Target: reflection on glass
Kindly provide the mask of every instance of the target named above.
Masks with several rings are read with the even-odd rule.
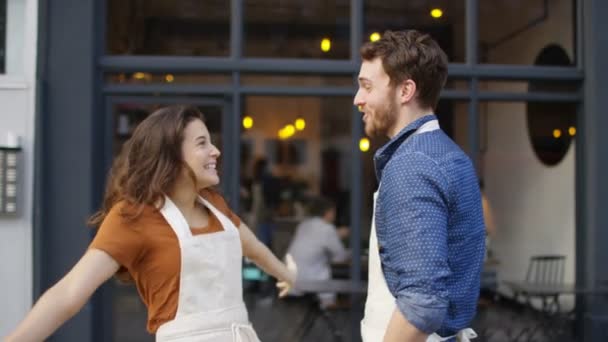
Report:
[[[251,57],[333,59],[350,59],[349,41],[350,33],[350,3],[346,1],[337,2],[289,0],[280,2],[265,0],[245,0],[244,47],[244,56]]]
[[[449,90],[469,90],[469,81],[464,79],[456,79],[448,77],[448,78],[444,87],[444,89]]]
[[[571,60],[575,60],[576,53],[574,48],[576,1],[570,0],[540,1],[514,0],[485,0],[479,2],[479,36],[480,62],[495,64],[534,64],[535,58],[544,47],[550,43],[558,44],[565,48]]]
[[[268,245],[279,256],[284,256],[294,235],[297,225],[312,214],[312,204],[321,196],[336,204],[337,209],[335,226],[350,226],[351,166],[353,158],[351,149],[352,97],[293,97],[247,96],[244,100],[242,119],[249,118],[250,128],[241,130],[241,196],[240,215],[262,242]],[[253,325],[264,325],[270,315],[278,322],[286,322],[271,331],[262,329],[258,330],[261,340],[288,340],[298,324],[287,316],[281,303],[275,303],[269,309],[259,305],[248,306]],[[246,298],[252,298],[254,303],[267,292],[258,276],[244,281]],[[341,310],[335,317],[345,335],[345,340],[351,340],[350,317],[349,310]],[[348,277],[348,263],[332,266],[332,278]],[[351,304],[348,297],[338,296],[338,301],[348,308]],[[345,245],[350,244],[347,237],[343,239]]]
[[[114,84],[158,84],[162,83],[169,84],[202,84],[227,85],[231,83],[231,76],[227,74],[194,74],[172,73],[160,73],[138,72],[134,72],[130,73],[118,73],[106,74],[105,77],[106,82]]]
[[[496,270],[502,280],[524,281],[530,256],[542,254],[565,255],[566,259],[564,283],[574,283],[575,279],[575,165],[576,153],[573,143],[557,165],[547,166],[538,159],[531,143],[527,126],[527,102],[486,102],[479,110],[487,113],[487,147],[482,159],[483,165],[481,175],[484,182],[484,192],[492,208],[495,232],[490,238],[488,249],[497,261]],[[563,298],[559,301],[563,310],[568,311],[573,307],[573,299]],[[548,129],[549,139],[564,139],[567,133],[563,132],[560,137],[554,138]],[[564,104],[558,103],[547,103],[555,108]],[[553,121],[547,121],[546,125],[551,128]]]
[[[257,160],[264,158],[267,162],[268,171],[283,184],[270,202],[277,206],[273,212],[276,217],[299,218],[306,214],[305,209],[308,198],[321,195],[341,202],[338,214],[338,220],[345,225],[349,221],[348,192],[350,177],[349,165],[350,159],[352,98],[346,97],[284,97],[248,96],[245,100],[244,112],[243,116],[251,126],[243,131],[241,142],[242,149],[243,183],[250,182],[254,175],[254,166]],[[248,204],[242,208],[247,212]]]
[[[228,56],[230,44],[230,1],[202,1],[180,0],[169,1],[157,0],[107,0],[107,53],[117,55],[168,55],[191,56]]]
[[[307,215],[309,203],[312,199],[319,196],[327,197],[338,204],[337,223],[347,225],[349,221],[350,143],[350,134],[352,105],[350,97],[276,97],[248,96],[245,101],[245,113],[252,118],[254,123],[252,128],[242,133],[242,144],[247,147],[241,152],[243,169],[242,182],[248,188],[262,177],[266,177],[265,185],[271,189],[264,189],[265,196],[263,205],[268,219],[296,223]],[[255,196],[249,199],[252,203],[245,204],[243,216],[247,217],[258,234],[264,238],[264,233],[259,230],[260,215]],[[283,253],[289,241],[280,241],[274,238],[272,242],[278,253]],[[265,174],[256,168],[262,158],[266,163]]]
[[[375,41],[386,30],[395,30],[416,29],[430,34],[439,44],[446,53],[451,63],[464,63],[465,49],[465,0],[442,0],[400,1],[364,0],[365,17],[364,30],[364,41]]]
[[[172,103],[163,103],[159,99],[159,103],[153,104],[127,103],[123,103],[115,104],[113,108],[114,137],[113,146],[114,155],[117,155],[125,141],[129,139],[136,126],[155,110],[165,106],[172,105]],[[196,107],[204,114],[207,126],[215,145],[221,147],[221,119],[222,107],[205,105]]]
[[[254,74],[243,74],[241,79],[242,85],[255,85],[290,86],[353,86],[353,81],[352,77],[344,76],[320,75],[276,75]]]
[[[513,81],[491,80],[479,81],[479,87],[480,91],[504,92],[513,93],[524,93],[528,91],[528,82],[524,81]]]
[[[555,82],[553,81],[504,81],[488,80],[488,81],[479,81],[479,88],[480,92],[490,92],[513,93],[536,93],[540,92],[545,93],[555,93],[562,94],[575,92],[578,86],[578,82],[564,81]]]

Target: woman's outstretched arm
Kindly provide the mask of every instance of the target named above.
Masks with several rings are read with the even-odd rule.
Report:
[[[243,254],[252,261],[265,272],[271,275],[279,280],[276,286],[280,288],[279,296],[284,297],[295,282],[296,274],[295,264],[289,265],[287,266],[276,257],[264,244],[259,241],[246,224],[242,223],[239,227],[240,236],[243,249]]]
[[[36,342],[43,341],[69,319],[80,311],[94,291],[109,278],[114,275],[119,268],[119,264],[108,254],[98,249],[89,249],[67,275],[43,294],[25,318],[11,334],[5,338],[5,342]]]

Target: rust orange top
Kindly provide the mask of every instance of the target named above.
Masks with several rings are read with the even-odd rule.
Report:
[[[121,209],[128,205],[126,202],[119,202],[113,207],[105,218],[89,248],[105,251],[121,265],[121,269],[127,271],[133,279],[141,298],[148,310],[147,330],[151,333],[155,333],[159,326],[166,322],[174,319],[177,309],[179,294],[181,259],[179,243],[177,237],[158,209],[148,205],[138,218],[129,222],[120,216]],[[222,196],[216,190],[202,190],[201,195],[234,223],[238,228],[241,221],[238,216],[231,211]],[[193,235],[215,233],[223,230],[221,223],[210,210],[208,227],[190,227]]]

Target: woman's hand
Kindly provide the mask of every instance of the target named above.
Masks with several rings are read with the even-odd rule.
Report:
[[[288,253],[285,258],[286,267],[289,272],[289,276],[288,279],[284,279],[280,281],[278,281],[276,285],[279,290],[279,299],[287,295],[289,291],[294,285],[296,280],[297,274],[297,266],[294,261],[292,256]]]

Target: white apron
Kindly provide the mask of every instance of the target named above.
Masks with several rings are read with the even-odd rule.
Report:
[[[391,293],[388,287],[383,272],[378,247],[375,222],[375,214],[376,202],[378,191],[374,195],[374,206],[369,244],[368,277],[368,289],[364,317],[361,323],[361,332],[363,342],[379,342],[383,340],[389,323],[393,313],[397,307],[395,298]],[[468,328],[462,330],[456,335],[443,338],[435,333],[431,335],[427,338],[427,342],[434,342],[445,341],[454,337],[461,342],[469,342],[470,338],[478,337],[472,329]],[[440,129],[437,120],[432,120],[421,126],[413,135]]]
[[[242,298],[242,280],[241,275],[242,249],[238,230],[228,218],[202,197],[198,198],[218,219],[223,227],[224,231],[207,234],[193,235],[185,218],[173,202],[167,196],[161,213],[174,231],[178,239],[181,252],[181,267],[178,306],[175,319],[160,326],[156,334],[156,342],[260,342],[249,321],[247,311]]]

